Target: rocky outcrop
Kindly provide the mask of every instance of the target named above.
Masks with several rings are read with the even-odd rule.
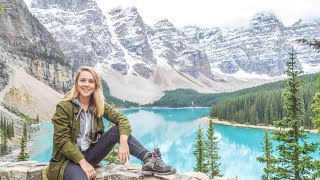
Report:
[[[110,25],[115,35],[114,39],[115,38],[126,51],[127,49],[128,55],[135,61],[131,65],[134,71],[143,77],[147,78],[147,79],[153,75],[157,62],[154,56],[153,51],[148,41],[146,26],[143,21],[136,8],[132,7],[133,8],[124,8],[126,9],[118,8],[114,9],[109,12],[111,23]]]
[[[157,180],[157,179],[161,180],[165,179],[170,180],[209,180],[208,176],[202,173],[194,172],[182,173],[178,173],[173,175],[161,176],[145,176],[141,175],[141,165],[129,164],[127,165],[116,165],[104,166],[96,168],[97,174],[96,180],[106,180],[110,179],[125,180],[138,180],[142,179],[147,180]],[[39,163],[31,161],[24,162],[19,162],[15,163],[5,162],[0,162],[0,180],[14,180],[18,179],[23,180],[46,180],[45,172],[46,166],[47,168],[47,163]]]
[[[319,53],[315,50],[305,45],[300,44],[296,41],[301,38],[312,39],[317,39],[320,32],[320,24],[316,22],[309,22],[301,20],[289,27],[285,27],[279,19],[275,15],[268,13],[257,13],[251,20],[247,26],[238,27],[220,28],[202,29],[195,26],[184,27],[182,30],[186,39],[189,43],[202,49],[207,53],[211,68],[218,69],[223,73],[232,74],[240,70],[242,70],[248,73],[265,74],[276,76],[284,74],[286,62],[288,61],[291,48],[292,47],[296,50],[297,56],[296,60],[298,67],[307,73],[311,73],[319,71],[320,59]]]
[[[155,51],[158,56],[166,59],[169,65],[180,71],[188,74],[195,78],[197,78],[201,73],[207,77],[213,80],[213,77],[206,53],[199,49],[190,46],[182,35],[182,33],[174,27],[172,23],[167,20],[162,20],[155,24],[153,29],[149,29],[149,34],[152,47]]]
[[[163,23],[159,22],[157,27],[153,28],[146,25],[135,7],[125,8],[117,8],[108,12],[108,26],[106,17],[102,14],[96,3],[90,0],[61,1],[33,0],[31,8],[33,13],[47,29],[51,32],[66,56],[70,59],[70,62],[75,69],[82,65],[95,65],[100,62],[105,67],[109,67],[118,71],[124,75],[131,74],[136,74],[147,79],[153,76],[157,70],[159,58],[164,58],[172,68],[180,72],[186,73],[195,78],[202,74],[211,79],[212,74],[208,60],[205,52],[187,45],[180,36],[180,34],[176,28],[174,31],[165,31],[166,27],[160,27]],[[165,34],[167,32],[171,33],[169,35]],[[171,40],[170,44],[165,44]]]
[[[36,18],[30,13],[23,0],[4,0],[1,2],[5,9],[4,13],[0,14],[0,43],[1,61],[5,61],[8,67],[11,64],[23,66],[26,72],[27,72],[39,80],[50,86],[58,91],[63,92],[63,89],[70,89],[72,79],[73,71],[68,64],[63,54],[60,50],[58,45],[50,34]]]
[[[106,23],[106,19],[95,1],[87,0],[77,0],[67,1],[57,0],[53,1],[43,0],[36,0],[32,2],[32,12],[39,20],[52,34],[59,44],[60,47],[68,59],[73,68],[77,69],[81,66],[85,65],[94,66],[99,62],[104,62],[119,71],[123,74],[127,73],[128,66],[124,58],[124,54],[122,50],[115,42],[116,42],[113,38]]]
[[[6,61],[2,61],[0,60],[0,91],[7,85],[9,80],[9,76],[6,63],[4,62]],[[1,60],[1,48],[0,50],[0,58]]]

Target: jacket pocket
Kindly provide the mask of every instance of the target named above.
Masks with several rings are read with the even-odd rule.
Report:
[[[60,170],[63,164],[63,161],[58,161],[54,159],[51,159],[47,168],[47,176],[49,180],[58,180],[58,175],[59,177]]]

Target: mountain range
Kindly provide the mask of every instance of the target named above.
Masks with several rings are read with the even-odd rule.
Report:
[[[256,13],[247,26],[222,28],[202,28],[195,26],[188,26],[178,30],[169,20],[162,20],[152,26],[145,24],[136,7],[116,8],[104,14],[99,8],[96,2],[91,0],[63,1],[33,0],[31,6],[31,11],[50,32],[59,45],[71,64],[75,69],[83,65],[90,65],[98,67],[110,87],[111,94],[117,97],[143,104],[157,99],[162,96],[162,91],[180,88],[190,88],[201,92],[212,93],[236,90],[283,78],[286,62],[289,57],[288,53],[293,46],[297,53],[297,61],[299,68],[307,73],[314,73],[320,70],[320,62],[319,53],[308,46],[296,42],[300,38],[313,39],[317,38],[320,31],[320,23],[300,20],[291,26],[287,27],[274,15],[270,13]],[[122,89],[128,89],[125,93]]]
[[[296,59],[299,68],[306,73],[312,73],[320,71],[320,54],[307,45],[300,44],[297,40],[302,39],[318,39],[320,32],[320,22],[300,20],[287,28],[274,14],[264,12],[255,14],[247,26],[230,27],[202,28],[195,26],[188,26],[178,29],[167,19],[162,20],[151,26],[145,23],[137,8],[131,7],[115,8],[108,12],[103,13],[96,2],[92,0],[33,0],[29,9],[22,0],[1,0],[6,12],[0,15],[0,77],[0,97],[1,101],[13,106],[19,106],[14,103],[17,99],[24,102],[24,106],[31,105],[37,106],[33,112],[27,112],[27,108],[23,108],[19,105],[21,111],[33,116],[40,112],[44,118],[48,116],[41,113],[42,105],[34,102],[49,99],[45,92],[49,92],[52,87],[55,91],[54,100],[50,101],[50,105],[56,103],[63,93],[70,88],[73,81],[74,72],[81,66],[86,65],[95,66],[109,86],[111,95],[121,99],[144,104],[152,102],[162,97],[164,91],[182,88],[193,89],[202,93],[212,93],[233,91],[284,78],[285,64],[289,57],[288,53],[293,47],[297,54]],[[37,94],[32,92],[32,87],[27,82],[36,81],[45,86],[32,85],[44,88]],[[25,73],[33,79],[22,80],[18,78],[20,73]],[[30,103],[27,99],[31,99],[34,103]]]

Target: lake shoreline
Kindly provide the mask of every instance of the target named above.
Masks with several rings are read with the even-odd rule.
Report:
[[[215,124],[219,124],[224,125],[237,127],[250,128],[262,129],[271,130],[277,130],[279,129],[273,126],[259,125],[253,125],[241,124],[234,122],[234,123],[227,121],[222,121],[216,118],[214,118],[212,119]],[[317,134],[317,129],[311,129],[313,130],[306,129],[306,131],[310,133]],[[199,118],[203,121],[209,121],[210,118],[207,116],[205,117]]]

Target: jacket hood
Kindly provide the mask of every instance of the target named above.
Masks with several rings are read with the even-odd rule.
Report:
[[[81,106],[80,102],[78,98],[76,98],[71,101],[71,102],[78,106],[80,109],[81,107]]]

